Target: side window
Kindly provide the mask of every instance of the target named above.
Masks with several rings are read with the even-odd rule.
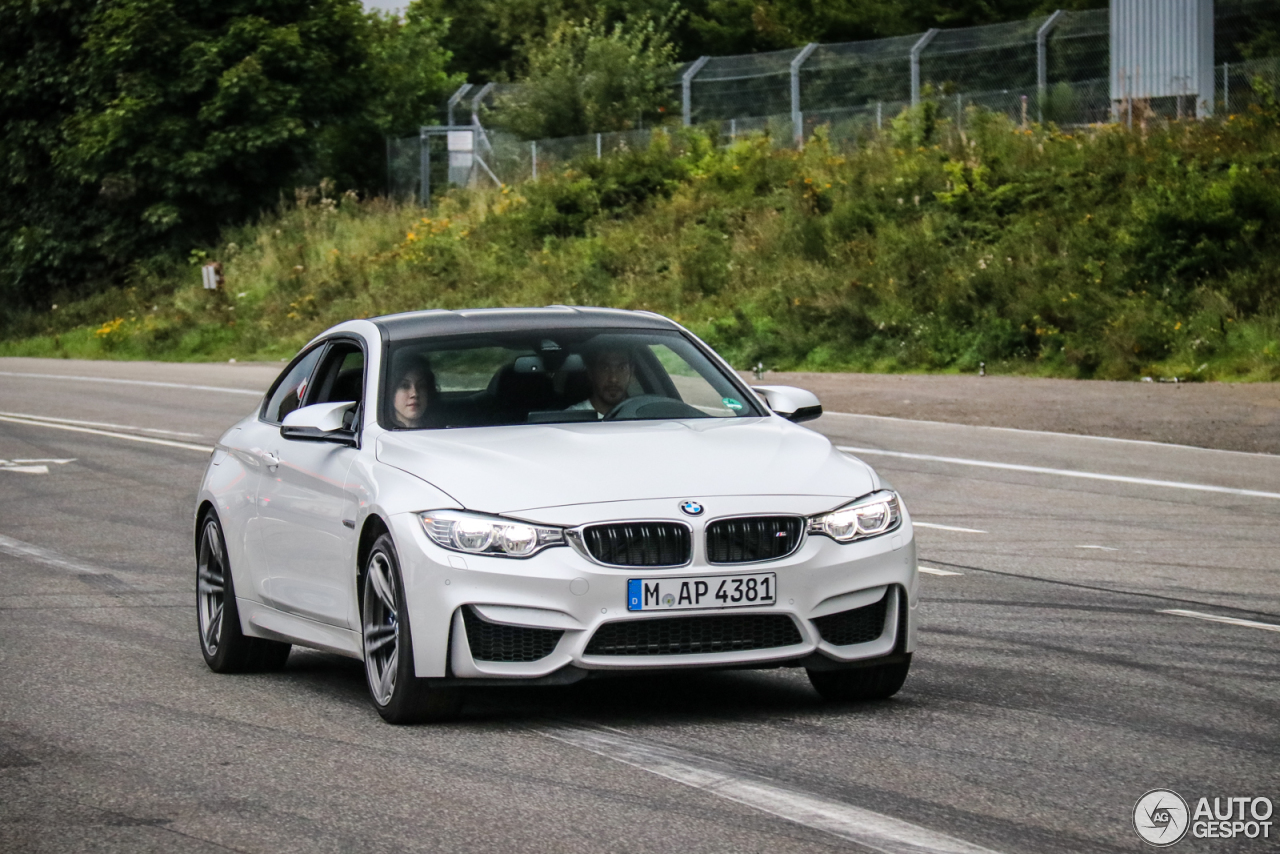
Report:
[[[264,420],[273,423],[280,423],[286,415],[299,407],[307,392],[308,381],[324,347],[317,346],[285,372],[272,393],[264,412]]]
[[[364,386],[364,352],[357,343],[346,341],[336,341],[329,347],[317,372],[306,400],[307,404],[354,401],[358,403],[362,401]]]

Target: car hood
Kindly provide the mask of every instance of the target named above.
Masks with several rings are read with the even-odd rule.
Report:
[[[879,484],[872,469],[837,451],[824,436],[777,418],[684,420],[532,425],[384,433],[376,440],[378,461],[413,474],[456,498],[465,508],[492,513],[513,513],[540,508],[653,498],[700,499],[730,495],[819,495],[850,499],[873,491]]]

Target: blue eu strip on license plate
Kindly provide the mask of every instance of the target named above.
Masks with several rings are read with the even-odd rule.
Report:
[[[659,611],[757,606],[774,604],[776,600],[776,577],[774,573],[759,573],[751,575],[723,576],[639,578],[628,579],[627,611]]]

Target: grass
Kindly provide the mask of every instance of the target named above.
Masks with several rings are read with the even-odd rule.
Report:
[[[971,110],[961,130],[923,110],[904,114],[882,135],[853,149],[832,145],[820,134],[798,153],[756,136],[724,146],[696,131],[656,136],[651,148],[601,161],[588,160],[521,186],[452,191],[427,212],[409,204],[307,191],[254,224],[230,230],[218,246],[193,251],[189,264],[157,261],[136,268],[129,287],[9,320],[0,339],[0,355],[169,360],[278,359],[290,355],[315,334],[340,320],[414,309],[512,305],[586,304],[659,311],[689,326],[741,368],[763,361],[769,369],[900,371],[990,371],[1064,377],[1280,380],[1280,122],[1272,108],[1219,122],[1175,122],[1131,131],[1115,126],[1081,130],[1014,126],[1001,116]],[[223,263],[226,288],[208,292],[200,286],[199,264],[208,258]]]

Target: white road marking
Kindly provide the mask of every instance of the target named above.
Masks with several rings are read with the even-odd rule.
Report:
[[[86,376],[12,372],[0,371],[0,376],[92,382],[97,383],[136,385],[154,387],[185,389],[254,396],[260,398],[264,395],[263,391],[223,387],[165,382],[109,378]]]
[[[116,438],[132,441],[173,447],[206,453],[210,453],[214,450],[213,446],[197,445],[153,437],[105,431],[96,429],[65,424],[14,418],[9,416],[0,416],[0,422],[6,422],[57,429]]]
[[[918,566],[918,570],[923,573],[938,576],[962,576],[963,573],[935,568],[934,567]]]
[[[972,425],[955,422],[942,422],[930,420],[825,411],[823,415],[829,415],[852,418],[858,418],[924,425],[953,427],[957,426],[983,430],[1010,432],[1059,438],[1070,438],[1119,443],[1123,443],[1215,453],[1266,457],[1277,460],[1277,455],[1263,452],[1245,452],[1147,440],[1140,440],[1084,434],[1068,433],[982,425]]]
[[[1077,545],[1075,548],[1107,551],[1117,551],[1120,549],[1113,547],[1108,547],[1100,545]]]
[[[0,471],[9,471],[33,474],[49,474],[49,469],[47,464],[51,463],[60,465],[75,462],[74,458],[70,459],[20,459],[10,460],[0,459]]]
[[[1176,609],[1156,611],[1158,613],[1186,617],[1207,621],[1260,629],[1275,632],[1280,632],[1280,625],[1266,623],[1216,615],[1195,611]]]
[[[0,416],[7,416],[31,420],[44,421],[85,426],[129,430],[164,435],[200,438],[203,434],[117,424],[105,422],[89,421],[20,413],[0,411]]]
[[[0,552],[21,558],[32,560],[45,565],[87,575],[105,575],[105,570],[35,545],[0,535]]]
[[[960,458],[929,455],[845,446],[836,446],[839,451],[859,455],[882,456],[1022,472],[1150,486],[1264,498],[1280,499],[1280,493],[1171,481],[1061,469]]]
[[[914,527],[918,527],[942,530],[957,532],[979,534],[987,534],[988,532],[984,530],[921,522],[913,520],[912,523]]]
[[[543,735],[717,796],[835,836],[884,854],[994,854],[992,850],[893,817],[789,788],[767,779],[739,771],[726,764],[711,760],[668,746],[640,740],[611,729],[562,725],[540,729]]]

